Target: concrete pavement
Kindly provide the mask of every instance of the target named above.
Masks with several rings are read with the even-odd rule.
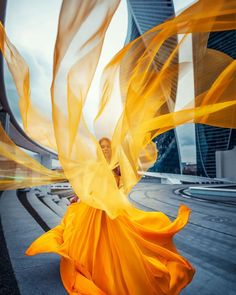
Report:
[[[182,204],[187,205],[192,211],[189,223],[182,231],[175,236],[175,242],[180,253],[190,261],[196,269],[196,273],[192,282],[186,289],[182,291],[181,295],[193,295],[197,294],[206,295],[232,295],[236,294],[236,206],[215,202],[205,201],[193,198],[187,198],[178,193],[179,189],[186,187],[183,185],[169,185],[157,184],[153,181],[141,181],[133,190],[130,195],[130,199],[139,209],[148,210],[162,211],[172,219],[177,216],[178,207]]]
[[[189,260],[196,269],[196,274],[192,282],[186,289],[181,292],[181,295],[193,295],[197,294],[206,295],[236,295],[236,206],[218,202],[206,201],[183,196],[178,190],[188,186],[182,185],[165,185],[156,183],[152,180],[146,180],[141,182],[134,188],[129,197],[134,204],[141,209],[149,211],[162,211],[172,219],[176,217],[179,205],[184,204],[193,209],[188,226],[175,236],[175,242],[181,254]],[[29,244],[38,236],[42,234],[43,230],[21,204],[18,199],[15,191],[8,191],[3,194],[0,201],[0,211],[8,249],[20,291],[22,295],[40,294],[53,294],[57,295],[66,294],[60,279],[59,268],[59,257],[55,255],[49,254],[38,255],[34,257],[25,257],[24,253]],[[50,218],[49,210],[44,217],[45,218]],[[38,211],[42,213],[42,206]],[[48,220],[43,220],[48,224]]]

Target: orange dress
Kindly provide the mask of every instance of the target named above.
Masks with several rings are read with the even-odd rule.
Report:
[[[137,295],[166,294],[177,295],[191,281],[194,274],[194,268],[177,251],[172,241],[173,235],[183,228],[187,223],[190,211],[186,206],[181,206],[177,218],[172,223],[166,215],[160,212],[145,212],[135,209],[133,216],[120,216],[115,219],[110,219],[104,211],[90,207],[83,203],[75,203],[69,206],[61,224],[41,236],[27,249],[26,254],[31,255],[48,252],[53,252],[61,255],[61,276],[64,286],[69,294],[110,295]]]

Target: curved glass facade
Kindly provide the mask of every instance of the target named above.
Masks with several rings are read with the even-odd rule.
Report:
[[[171,0],[164,0],[153,1],[149,0],[145,1],[132,0],[128,0],[129,22],[128,33],[127,38],[127,42],[129,42],[140,36],[148,30],[172,17],[175,13],[173,1]],[[151,171],[171,173],[180,173],[180,158],[177,143],[175,130],[171,130],[154,139],[158,149],[158,158],[156,164],[149,170]],[[173,99],[175,100],[176,93],[177,87],[177,80],[174,86],[173,84],[172,93]],[[177,38],[173,37],[168,40],[170,45],[176,46]],[[158,67],[158,63],[156,66]]]
[[[197,124],[196,125],[195,132],[196,142],[197,166],[195,174],[208,177],[216,177],[216,171],[215,152],[219,150],[228,150],[233,148],[236,144],[236,131],[232,129],[221,128]],[[138,37],[146,31],[168,19],[175,14],[175,8],[172,0],[158,1],[148,1],[128,0],[129,16],[129,25],[127,39],[128,42]],[[175,129],[170,131],[161,135],[154,140],[157,146],[159,153],[158,159],[154,166],[150,170],[158,172],[175,173],[181,173],[180,162],[180,154],[178,148],[178,142]],[[225,32],[214,32],[209,35],[208,44],[208,48],[219,50],[227,54],[233,58],[236,58],[236,31],[229,31]],[[177,94],[175,86],[173,89],[173,95]],[[176,44],[177,40],[173,37],[172,43]]]
[[[223,151],[232,149],[236,144],[236,129],[220,128],[206,125],[196,124],[196,133],[197,155],[197,174],[202,176],[211,177],[216,177],[216,151]],[[236,57],[236,31],[227,31],[223,32],[215,32],[210,34],[208,41],[208,48],[215,49],[221,51],[235,59]]]

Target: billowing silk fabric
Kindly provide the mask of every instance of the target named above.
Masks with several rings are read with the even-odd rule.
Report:
[[[46,185],[55,182],[60,182],[65,180],[64,172],[54,171],[46,168],[37,161],[31,157],[12,142],[0,124],[0,189],[2,190],[22,188],[34,186],[39,185]]]
[[[0,26],[0,46],[16,85],[20,100],[20,109],[24,128],[27,134],[39,143],[57,152],[66,178],[70,181],[74,191],[85,204],[105,211],[112,219],[131,210],[131,206],[127,200],[127,195],[140,178],[138,171],[146,171],[156,159],[157,151],[151,140],[160,134],[184,123],[203,123],[223,127],[236,127],[235,71],[236,62],[224,53],[206,48],[207,34],[214,31],[234,30],[236,26],[235,15],[235,1],[199,1],[178,16],[152,29],[123,48],[105,68],[101,83],[100,106],[97,115],[94,119],[95,135],[88,130],[83,115],[83,109],[88,91],[99,59],[106,30],[119,3],[117,0],[89,1],[68,0],[63,2],[60,15],[54,54],[54,67],[51,91],[52,109],[52,119],[46,118],[33,104],[30,97],[30,77],[28,67],[16,49],[7,38],[2,26]],[[176,109],[176,92],[180,79],[191,72],[194,68],[195,98],[191,99],[183,94],[182,101],[188,101],[180,108]],[[178,57],[186,36],[191,33],[193,40],[193,63],[180,61]],[[112,139],[112,160],[108,166],[97,140],[105,135]],[[123,185],[122,191],[118,190],[112,171],[119,162]],[[180,42],[172,42],[177,34]]]
[[[34,106],[30,97],[30,89],[29,70],[23,59],[7,38],[2,26],[0,26],[1,49],[13,76],[20,99],[20,109],[25,132],[39,143],[56,151],[62,166],[64,174],[81,200],[81,204],[74,204],[70,206],[61,224],[36,240],[27,251],[27,256],[45,252],[55,252],[62,256],[61,265],[61,275],[65,287],[70,294],[179,294],[180,290],[191,281],[194,271],[190,264],[177,252],[172,242],[172,236],[185,226],[190,210],[183,205],[180,209],[177,219],[172,223],[163,213],[145,213],[133,208],[127,199],[127,195],[140,178],[139,171],[145,171],[156,161],[157,151],[151,139],[179,125],[186,123],[201,123],[224,127],[236,128],[235,61],[223,53],[205,48],[209,32],[231,30],[236,29],[236,2],[231,0],[199,1],[178,16],[152,29],[123,48],[110,62],[104,70],[101,84],[100,105],[97,116],[94,120],[95,135],[88,130],[83,114],[83,109],[99,58],[106,30],[120,1],[102,0],[98,1],[64,0],[60,15],[54,55],[54,67],[51,91],[52,109],[52,120],[47,119]],[[181,108],[176,109],[176,92],[180,79],[192,72],[192,65],[194,70],[195,99],[183,95]],[[179,61],[179,53],[188,34],[192,34],[193,44],[193,63]],[[103,135],[112,139],[112,157],[110,165],[106,162],[98,142]],[[123,187],[118,188],[112,171],[119,164]],[[179,34],[179,43],[172,41]],[[10,158],[3,149],[1,154]],[[24,158],[20,164],[25,165]]]
[[[69,294],[133,294],[137,295],[156,294],[178,294],[185,285],[191,281],[194,271],[190,264],[178,254],[172,240],[173,235],[179,231],[186,224],[190,210],[184,206],[180,207],[178,219],[171,223],[166,215],[156,212],[147,213],[134,209],[134,217],[122,216],[112,220],[104,211],[90,207],[84,204],[75,203],[69,206],[68,210],[60,225],[46,233],[33,243],[26,252],[27,256],[47,252],[55,252],[62,256],[61,263],[61,275],[63,283]]]

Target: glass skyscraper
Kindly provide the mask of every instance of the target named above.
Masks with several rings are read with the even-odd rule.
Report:
[[[127,37],[127,43],[133,40],[141,35],[150,29],[165,21],[169,18],[175,15],[174,6],[172,0],[158,0],[154,1],[148,0],[144,1],[134,0],[128,0],[129,22],[128,32]],[[150,169],[154,171],[170,173],[180,173],[180,159],[176,137],[175,130],[171,130],[154,139],[158,149],[158,159],[154,166]],[[177,85],[177,83],[174,83],[172,90],[173,101],[175,100]],[[173,37],[169,40],[169,44],[173,44],[173,47],[175,47],[177,43],[177,38]]]
[[[219,150],[228,150],[233,148],[236,144],[236,130],[232,129],[222,128],[199,124],[196,124],[195,133],[196,139],[197,161],[197,174],[208,177],[216,177],[216,173],[215,152]],[[153,1],[149,0],[145,1],[135,0],[128,0],[129,22],[128,32],[126,41],[129,42],[138,37],[146,31],[163,22],[174,15],[175,13],[174,5],[172,0],[163,0]],[[154,166],[150,169],[153,171],[171,173],[180,173],[180,154],[178,148],[177,138],[175,129],[167,132],[159,136],[154,140],[157,146],[159,153],[158,159]],[[209,48],[221,51],[235,59],[236,57],[236,31],[228,31],[226,32],[214,32],[209,35],[207,46]],[[176,45],[177,39],[173,37],[173,46]],[[172,92],[174,97],[176,94],[176,87]]]
[[[223,151],[232,149],[236,144],[236,129],[221,128],[205,125],[200,124],[196,124],[196,134],[197,156],[197,174],[208,177],[216,177],[216,162],[215,155],[216,151]],[[235,59],[236,57],[236,31],[215,32],[211,33],[208,40],[208,48],[215,49],[220,51],[230,56]]]

